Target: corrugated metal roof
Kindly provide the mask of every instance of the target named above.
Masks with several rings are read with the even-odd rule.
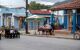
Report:
[[[26,9],[22,8],[21,9],[11,8],[0,8],[0,13],[14,13],[15,16],[26,16]]]

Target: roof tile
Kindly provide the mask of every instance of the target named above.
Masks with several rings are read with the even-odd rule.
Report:
[[[74,0],[71,2],[67,3],[56,6],[52,8],[52,10],[56,10],[67,9],[73,9],[80,8],[80,0]]]
[[[29,11],[33,14],[51,14],[50,10],[31,10]]]

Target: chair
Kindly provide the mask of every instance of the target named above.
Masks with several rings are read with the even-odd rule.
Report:
[[[15,36],[16,38],[20,38],[20,34],[17,29],[16,31],[15,29]]]
[[[10,29],[5,29],[5,38],[10,38]]]

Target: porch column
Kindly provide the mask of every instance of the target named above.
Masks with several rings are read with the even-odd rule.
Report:
[[[64,28],[67,29],[68,27],[68,21],[67,10],[64,10]]]
[[[12,15],[11,20],[11,26],[14,26],[14,15]]]
[[[3,26],[3,17],[1,13],[1,26]]]
[[[50,24],[54,24],[54,14],[55,13],[51,12],[50,23]]]
[[[77,14],[76,16],[77,13],[75,9],[73,10],[71,11],[73,11],[72,20],[72,32],[73,34],[76,30],[76,20]]]
[[[22,28],[22,18],[20,17],[18,21],[19,27],[20,28]]]
[[[8,20],[9,17],[7,17],[6,20],[7,24],[6,22],[6,26],[9,26],[9,21],[8,23],[9,18]]]

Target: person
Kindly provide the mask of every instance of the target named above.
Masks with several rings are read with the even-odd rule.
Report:
[[[7,29],[6,27],[5,32],[5,38],[10,38],[10,29]]]
[[[2,30],[0,28],[0,41],[1,39]]]
[[[47,22],[45,19],[44,23],[44,27],[47,23]]]
[[[15,34],[17,38],[20,38],[20,34],[16,28],[15,30]]]
[[[46,24],[45,27],[49,29],[52,27],[48,24]]]
[[[54,33],[54,24],[52,22],[50,25],[51,27],[50,32],[51,30],[51,36],[53,31]],[[53,35],[54,35],[54,34],[53,33]]]
[[[15,38],[13,37],[14,35],[14,30],[12,28],[10,31],[10,38]]]
[[[50,36],[51,34],[52,36],[52,26],[51,28],[50,24],[46,24],[44,28],[45,28],[46,33],[46,35],[48,31]]]

